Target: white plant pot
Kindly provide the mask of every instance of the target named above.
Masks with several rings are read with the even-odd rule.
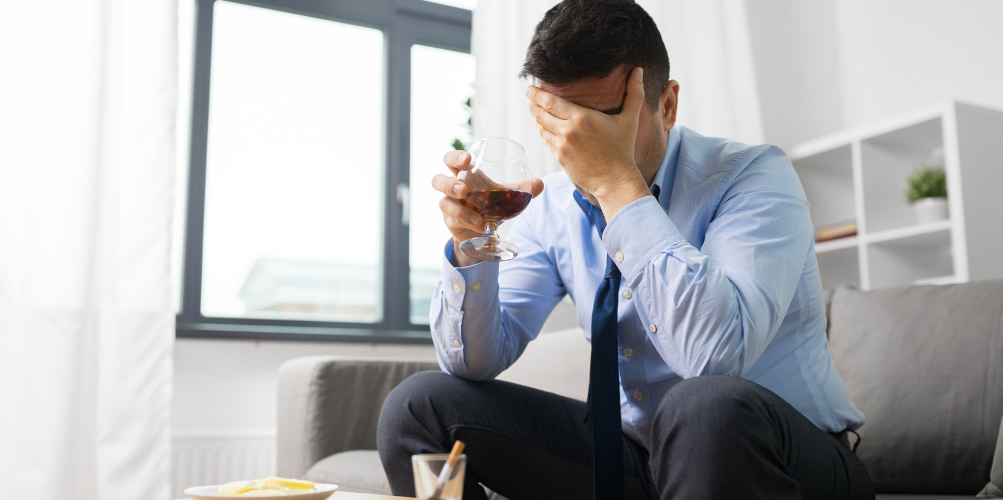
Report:
[[[948,219],[948,211],[947,198],[941,197],[932,197],[930,198],[923,198],[915,201],[912,205],[917,222],[921,224]]]

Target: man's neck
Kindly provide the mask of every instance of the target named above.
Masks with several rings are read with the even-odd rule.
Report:
[[[661,145],[653,152],[652,157],[648,159],[650,164],[643,165],[639,165],[642,176],[649,187],[655,182],[655,178],[667,153],[668,143],[668,131],[665,134],[665,139]]]

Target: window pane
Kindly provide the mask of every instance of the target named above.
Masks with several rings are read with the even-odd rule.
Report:
[[[472,115],[466,102],[473,97],[475,68],[474,57],[469,54],[417,45],[411,49],[411,130],[410,179],[411,188],[410,237],[410,314],[412,323],[427,324],[431,297],[442,270],[443,249],[450,236],[444,225],[438,204],[442,194],[431,188],[431,179],[435,174],[448,172],[441,159],[457,139],[469,147],[472,133],[468,122]]]
[[[429,0],[436,3],[452,6],[469,10],[475,10],[478,4],[478,0]]]
[[[202,313],[208,316],[241,316],[363,322],[377,322],[381,316],[383,137],[383,35],[381,31],[218,0],[215,4],[208,145]]]
[[[178,8],[178,104],[176,117],[176,167],[172,246],[172,280],[173,292],[172,297],[175,314],[180,311],[182,287],[182,262],[187,195],[190,129],[195,8],[195,0],[179,0]]]

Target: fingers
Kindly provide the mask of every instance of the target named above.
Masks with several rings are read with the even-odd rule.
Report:
[[[536,124],[536,128],[539,134],[552,149],[555,146],[556,142],[559,138],[556,134],[545,128],[539,124]]]
[[[448,197],[443,197],[440,201],[439,206],[447,226],[472,230],[479,232],[483,230],[481,216],[468,208],[459,200]]]
[[[450,151],[444,155],[443,160],[446,165],[452,172],[455,176],[460,171],[469,169],[471,158],[470,154],[464,151]]]
[[[558,118],[565,119],[569,118],[573,112],[578,106],[563,99],[547,92],[535,86],[529,85],[526,90],[526,96],[533,102],[551,114]]]
[[[542,180],[538,178],[531,178],[523,181],[520,185],[520,189],[524,191],[530,192],[534,198],[540,194],[541,194],[544,188],[544,184]]]
[[[536,128],[539,134],[547,143],[553,149],[553,142],[557,137],[557,132],[565,129],[566,121],[558,118],[540,106],[531,101],[530,110],[536,122]]]
[[[467,196],[467,187],[465,183],[454,177],[441,174],[436,174],[432,180],[432,187],[449,197],[462,200]]]
[[[643,81],[643,69],[637,66],[632,72],[628,79],[626,87],[626,95],[622,111],[619,116],[629,117],[636,121],[644,101],[645,95]]]
[[[544,184],[542,180],[538,178],[529,178],[507,185],[506,188],[520,190],[532,194],[534,198],[543,192]]]
[[[536,122],[540,126],[552,132],[558,132],[564,129],[567,124],[566,120],[558,118],[535,103],[531,102],[530,107],[530,111]]]

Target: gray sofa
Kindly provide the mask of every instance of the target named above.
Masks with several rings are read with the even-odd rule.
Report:
[[[1003,280],[956,285],[920,286],[864,292],[844,287],[826,295],[831,353],[856,405],[867,415],[867,422],[859,431],[862,441],[857,453],[867,467],[881,499],[921,499],[999,498],[1003,483]],[[326,356],[295,359],[283,364],[279,372],[278,475],[340,484],[344,491],[390,493],[375,447],[376,424],[384,398],[398,383],[416,372],[439,369],[434,363],[399,360],[365,360]],[[587,392],[589,347],[580,328],[542,334],[515,364],[499,378],[584,400]]]

